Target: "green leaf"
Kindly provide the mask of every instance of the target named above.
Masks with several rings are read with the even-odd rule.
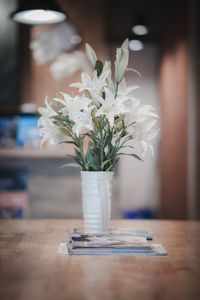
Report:
[[[54,123],[54,124],[62,126],[65,126],[65,122],[59,120],[55,120]]]
[[[99,60],[97,60],[95,65],[95,69],[97,72],[97,73],[98,78],[101,74],[103,69],[103,63]]]
[[[91,99],[92,98],[90,92],[88,90],[84,90],[85,96]]]
[[[124,120],[125,116],[125,114],[123,114],[119,117],[116,117],[114,121],[115,123],[116,124],[123,120]]]
[[[59,142],[59,144],[64,144],[62,143],[71,144],[76,144],[72,141],[61,141],[63,142]]]
[[[121,153],[117,153],[117,157],[119,155],[124,155],[131,156],[141,161],[143,161],[143,159],[138,156],[139,155],[133,154]]]
[[[99,121],[97,117],[95,116],[95,112],[96,111],[92,110],[91,114],[93,122],[97,130],[99,127]]]
[[[120,146],[120,149],[125,148],[130,148],[134,149],[136,148],[130,145],[126,145],[124,146]]]
[[[81,154],[80,151],[78,151],[75,147],[75,154],[77,159],[82,161],[83,159]]]
[[[131,123],[127,125],[127,128],[130,126],[135,124],[137,122],[133,121],[135,122],[131,122]]]
[[[141,161],[143,161],[143,159],[137,155],[135,154],[130,154],[131,156],[136,158],[137,159]]]
[[[68,155],[65,156],[71,158],[73,159],[75,159],[77,158],[73,155],[68,154]]]
[[[90,151],[91,147],[89,144],[91,143],[89,141],[87,151],[85,157],[85,164],[87,170],[88,168],[89,164],[89,160],[91,149]]]
[[[131,71],[135,73],[140,77],[142,77],[141,73],[138,71],[132,68],[127,68],[126,71]]]
[[[70,124],[71,124],[71,122],[67,116],[57,115],[51,117],[50,118],[60,121],[66,122]]]
[[[119,160],[121,158],[116,158],[118,159],[115,159],[114,163],[105,171],[112,171],[115,166]]]
[[[112,143],[111,145],[112,138],[113,136],[111,130],[106,138],[105,142],[105,146],[111,147]]]
[[[95,147],[96,147],[101,144],[97,135],[96,135],[91,132],[92,133],[88,133],[84,134],[84,136],[88,136],[90,139],[91,140],[93,141]]]
[[[68,144],[74,144],[77,148],[78,146],[78,142],[77,144],[76,140],[72,140],[74,141],[63,141],[58,144],[62,144],[65,143]]]
[[[70,167],[80,168],[81,170],[81,166],[79,164],[73,163],[68,163],[63,165],[59,168]]]
[[[59,131],[64,135],[71,137],[71,133],[67,130],[64,128],[59,128]]]
[[[104,161],[101,165],[101,169],[103,170],[104,166],[109,162],[111,161],[109,160]]]
[[[66,155],[66,157],[72,158],[74,160],[83,168],[83,166],[82,161],[75,156],[73,155]]]
[[[95,155],[94,156],[91,152],[90,154],[89,161],[89,167],[93,167],[91,168],[95,171],[99,171],[100,170],[100,166],[99,165],[98,160]]]

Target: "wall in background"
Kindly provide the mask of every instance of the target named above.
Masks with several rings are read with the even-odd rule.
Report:
[[[165,37],[162,49],[160,67],[160,93],[162,112],[162,128],[161,151],[161,181],[162,217],[172,219],[197,219],[197,214],[198,200],[200,196],[198,191],[199,181],[198,165],[199,155],[197,145],[199,145],[199,115],[198,111],[199,103],[198,95],[199,79],[199,71],[197,68],[199,35],[198,14],[199,13],[197,1],[191,1],[187,11],[183,11],[172,23],[172,26],[168,28],[168,32]]]
[[[11,20],[9,16],[12,11],[15,10],[17,2],[16,0],[1,0],[0,3],[0,69],[1,67],[0,74],[0,105],[11,105],[15,104],[18,100],[18,62],[19,58],[18,47],[18,25]]]
[[[162,111],[162,128],[161,151],[161,172],[162,188],[161,192],[162,206],[162,215],[166,218],[178,218],[183,219],[187,217],[187,150],[187,124],[188,120],[187,113],[187,103],[188,99],[187,94],[187,53],[185,41],[177,39],[176,44],[166,52],[163,56],[161,63],[160,79]]]
[[[120,158],[120,190],[121,208],[124,209],[128,208],[133,209],[150,208],[156,217],[160,207],[160,181],[159,148],[160,134],[153,142],[154,152],[153,157],[149,151],[144,158],[144,163],[136,160],[133,158],[124,156]],[[158,58],[158,49],[155,45],[145,44],[144,50],[137,52],[130,52],[130,66],[142,73],[142,77],[140,78],[132,72],[127,73],[127,82],[130,84],[135,84],[140,86],[140,88],[134,92],[135,96],[140,99],[142,104],[146,104],[151,105],[156,108],[158,115],[160,115],[160,107],[158,91],[158,76],[157,72]],[[158,129],[160,126],[160,122],[158,119]],[[131,145],[135,146],[133,141]]]

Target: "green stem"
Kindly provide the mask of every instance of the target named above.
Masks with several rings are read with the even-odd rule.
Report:
[[[84,165],[84,166],[83,166],[85,170],[85,160],[83,149],[83,141],[80,137],[80,150],[82,157]]]
[[[119,82],[116,83],[115,94],[115,99],[117,96],[118,89],[119,83]]]
[[[103,142],[102,129],[103,125],[102,127],[102,117],[100,120],[100,138],[101,144],[100,159],[100,167],[102,165],[103,161]]]

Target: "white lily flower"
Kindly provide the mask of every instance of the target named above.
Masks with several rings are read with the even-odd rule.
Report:
[[[96,70],[93,74],[92,79],[88,74],[84,73],[81,74],[81,78],[82,82],[78,83],[74,83],[70,84],[70,87],[75,87],[79,89],[79,92],[82,92],[87,90],[94,98],[93,100],[97,106],[99,105],[98,101],[97,101],[95,96],[101,96],[102,94],[102,92],[105,86],[108,86],[108,84],[107,80],[110,75],[110,69],[107,70],[101,73],[101,74],[98,78]]]
[[[66,140],[66,136],[62,134],[56,126],[51,120],[44,117],[41,117],[38,122],[38,126],[40,126],[39,132],[40,132],[41,139],[40,148],[42,149],[45,143],[48,142],[51,144],[55,145]]]
[[[56,115],[57,113],[53,110],[51,106],[48,102],[47,97],[45,99],[45,106],[47,107],[39,107],[38,110],[41,115],[41,116],[38,121],[39,131],[41,138],[40,148],[43,148],[43,146],[45,143],[45,142],[49,141],[50,144],[58,144],[58,143],[63,141],[66,140],[66,136],[64,135],[60,132],[58,127],[53,123],[53,119],[51,119],[51,117]]]
[[[133,132],[134,140],[142,147],[143,151],[143,156],[148,149],[150,149],[153,156],[153,148],[151,144],[148,142],[155,138],[159,132],[159,129],[155,129],[153,128],[157,121],[158,120],[153,119],[149,119],[144,122],[139,122],[135,124],[132,128],[133,128]]]
[[[45,107],[39,107],[38,110],[41,115],[45,117],[49,118],[55,115],[56,115],[56,113],[52,108],[50,104],[48,102],[48,97],[46,96],[44,101]]]
[[[111,127],[113,127],[114,123],[114,117],[126,113],[130,111],[129,108],[123,103],[129,98],[125,96],[122,96],[115,98],[114,93],[110,90],[106,88],[105,89],[105,93],[106,95],[104,100],[102,97],[99,97],[99,101],[100,101],[102,105],[101,106],[96,113],[96,116],[105,115],[107,118],[109,122]]]
[[[126,103],[130,109],[130,112],[127,113],[125,119],[125,125],[128,126],[127,131],[134,137],[134,141],[136,142],[142,147],[143,151],[143,156],[148,149],[150,149],[153,155],[153,148],[149,142],[152,139],[158,134],[159,130],[153,128],[157,121],[158,115],[153,112],[155,110],[152,106],[148,105],[141,105],[141,103],[139,99],[131,97]]]
[[[102,73],[103,72],[110,70],[111,72],[111,62],[109,61],[105,61],[103,68],[103,69]]]
[[[93,91],[93,93],[95,93],[99,95],[102,91],[103,87],[107,85],[106,82],[106,80],[110,73],[110,70],[106,70],[104,73],[103,71],[99,77],[98,78],[96,70],[93,73],[93,77],[91,78],[88,74],[84,73],[81,74],[81,78],[82,82],[78,83],[74,83],[70,84],[70,87],[74,87],[79,88],[79,92],[83,92],[84,90]]]
[[[93,123],[92,119],[91,112],[94,107],[90,106],[86,111],[78,111],[70,112],[69,115],[70,120],[71,120],[75,123],[72,128],[73,132],[78,136],[85,130],[93,130]]]
[[[128,65],[129,55],[128,44],[128,40],[129,39],[125,40],[120,49],[119,47],[116,52],[115,69],[115,78],[118,84],[121,81],[126,71]]]
[[[61,94],[64,98],[65,99],[61,99],[57,97],[53,99],[57,102],[58,102],[62,103],[64,107],[62,108],[62,112],[64,115],[68,115],[70,112],[79,111],[85,109],[90,105],[92,100],[86,97],[82,96],[77,96],[73,97],[67,94],[61,92]]]
[[[142,122],[146,121],[150,117],[154,118],[158,118],[158,115],[153,112],[152,110],[155,110],[154,107],[153,107],[149,105],[141,105],[141,103],[139,99],[132,97],[130,97],[126,102],[126,104],[129,109],[129,111],[126,116],[125,120],[125,124],[128,125],[132,123],[133,122]]]
[[[118,95],[121,96],[125,96],[129,95],[134,91],[140,87],[137,85],[133,85],[127,86],[125,78],[123,78],[120,83],[118,89]]]
[[[108,78],[107,76],[106,82],[109,88],[112,89],[112,87],[114,87],[111,76],[111,62],[109,61],[105,61],[103,68],[102,73],[106,73],[104,72],[109,71]]]

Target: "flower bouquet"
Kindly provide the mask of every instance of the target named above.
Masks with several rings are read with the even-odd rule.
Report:
[[[153,154],[153,149],[149,141],[157,135],[158,129],[154,128],[158,117],[153,107],[148,105],[143,105],[132,93],[139,87],[135,85],[127,86],[125,78],[126,71],[132,71],[140,74],[135,70],[128,67],[129,54],[128,45],[128,40],[125,40],[121,47],[116,50],[116,59],[114,64],[115,74],[115,81],[112,80],[111,67],[111,62],[102,63],[97,57],[92,47],[86,44],[86,54],[88,59],[94,70],[91,76],[85,73],[81,73],[81,82],[77,83],[73,83],[69,86],[79,89],[79,95],[67,94],[62,92],[49,103],[46,96],[45,103],[45,107],[40,107],[39,110],[41,116],[38,123],[40,127],[41,142],[41,146],[48,141],[53,144],[64,143],[74,145],[74,155],[68,155],[75,161],[72,163],[68,163],[63,166],[77,167],[81,168],[83,192],[83,206],[84,214],[88,216],[95,212],[97,215],[92,217],[93,226],[92,233],[101,222],[101,231],[105,232],[109,224],[108,218],[99,213],[103,210],[110,214],[110,205],[106,199],[111,197],[111,184],[113,171],[121,155],[129,155],[139,160],[143,160],[144,155],[149,148]],[[136,152],[135,145],[140,145],[143,151],[140,156]],[[125,153],[126,148],[132,149],[132,153]],[[135,142],[130,145],[130,141]]]

